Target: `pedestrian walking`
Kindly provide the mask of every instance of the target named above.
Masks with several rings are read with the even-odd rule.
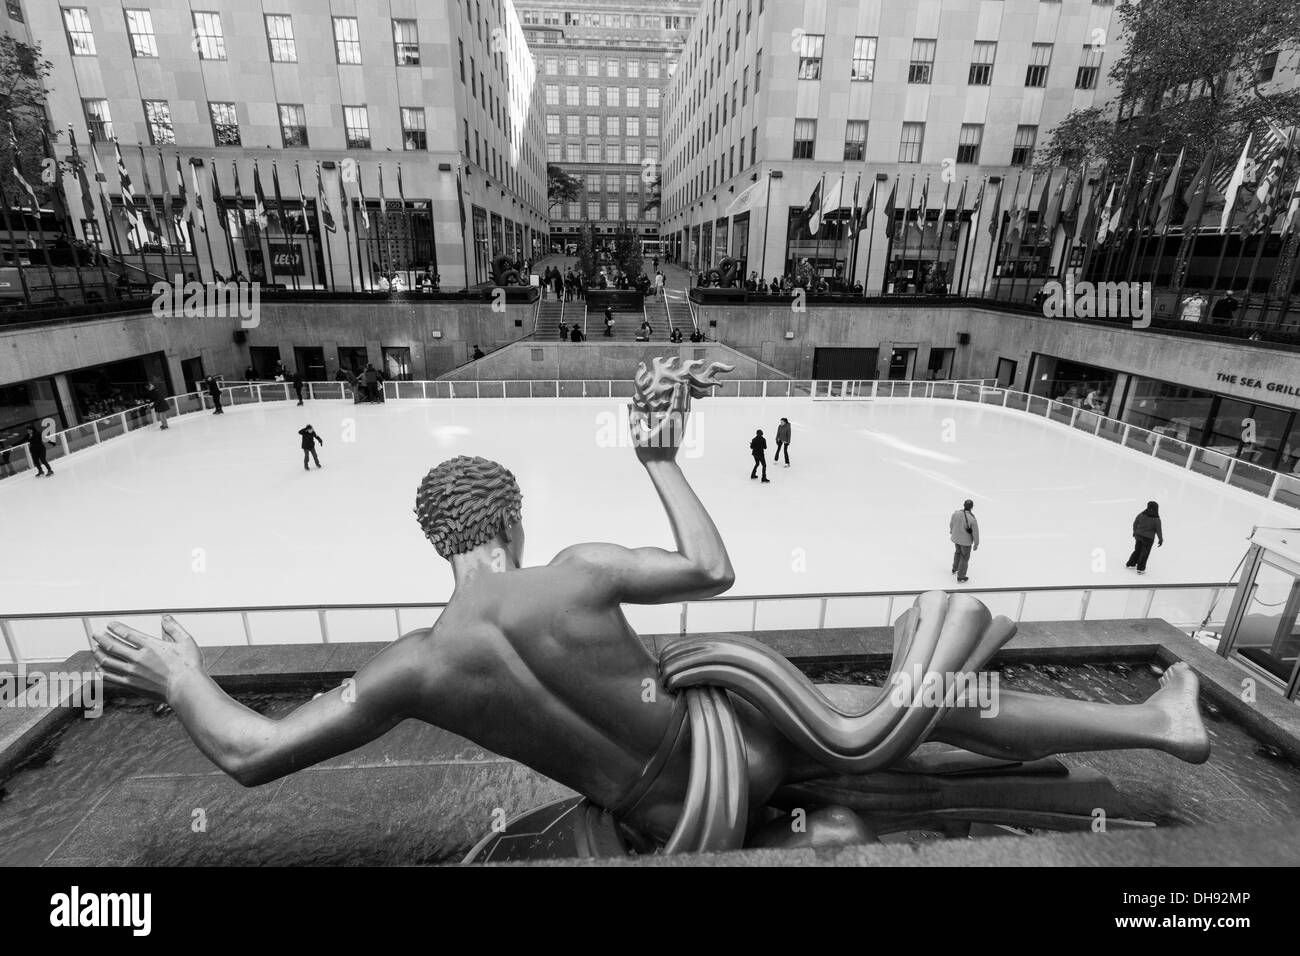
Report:
[[[1144,574],[1152,546],[1158,542],[1158,546],[1163,547],[1163,531],[1158,509],[1158,502],[1148,501],[1146,508],[1135,517],[1132,528],[1135,546],[1126,564],[1126,568],[1134,568],[1140,574]]]
[[[776,448],[773,459],[774,466],[779,461],[784,450],[786,468],[790,466],[788,449],[791,441],[791,427],[788,418],[782,417],[775,436]]]
[[[151,403],[160,424],[160,430],[165,430],[169,428],[168,419],[170,408],[167,397],[160,388],[156,388],[152,382],[146,386],[145,399]]]
[[[221,399],[221,391],[220,386],[216,379],[212,376],[208,376],[206,380],[207,390],[214,405],[214,414],[223,414]]]
[[[762,468],[762,483],[770,483],[767,475],[765,454],[767,443],[762,431],[760,428],[750,443],[750,450],[755,463],[751,473],[751,479],[757,478],[759,469]]]
[[[297,405],[300,406],[304,405],[303,398],[304,379],[301,370],[296,369],[292,376],[292,384],[297,397]]]
[[[965,583],[968,579],[968,567],[972,551],[979,548],[979,525],[973,513],[973,501],[968,499],[964,501],[962,509],[953,513],[950,519],[950,538],[954,545],[952,573],[957,575],[958,583]]]
[[[475,344],[473,350],[472,360],[476,361],[485,357],[485,353],[480,349],[479,345]]]
[[[34,426],[27,426],[27,443],[32,462],[37,470],[37,477],[48,476],[53,476],[53,470],[48,464],[46,447],[40,431]]]
[[[614,321],[612,307],[606,306],[604,313],[604,325],[605,331],[604,333],[606,337],[613,337]]]
[[[321,466],[315,447],[316,443],[323,445],[323,439],[314,430],[313,425],[309,424],[298,432],[301,437],[301,447],[303,451],[303,466],[305,470],[310,470],[308,464],[309,458],[315,462],[317,469]]]

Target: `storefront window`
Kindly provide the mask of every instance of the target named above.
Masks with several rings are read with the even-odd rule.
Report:
[[[1293,414],[1286,410],[1224,398],[1220,401],[1204,444],[1213,450],[1268,468],[1275,468],[1284,446],[1289,449],[1286,438]]]
[[[1202,444],[1215,396],[1190,388],[1156,380],[1132,377],[1121,418],[1127,423],[1173,437],[1192,444]]]
[[[410,381],[412,377],[411,372],[411,356],[409,347],[383,347],[384,378],[391,380]]]
[[[53,378],[43,378],[0,387],[0,445],[9,437],[11,443],[20,437],[27,426],[32,425],[41,428],[45,419],[53,419],[57,431],[66,428],[68,424],[60,407]]]
[[[1077,407],[1085,407],[1088,395],[1095,395],[1094,402],[1098,410],[1109,409],[1117,374],[1110,370],[1069,361],[1046,355],[1036,354],[1033,361],[1028,389],[1033,395],[1039,395]]]

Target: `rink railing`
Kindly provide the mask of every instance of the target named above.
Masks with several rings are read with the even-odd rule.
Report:
[[[330,604],[213,608],[169,608],[0,615],[0,664],[60,661],[91,646],[91,636],[116,619],[153,635],[160,634],[160,615],[171,614],[205,647],[388,642],[408,632],[433,626],[446,603],[409,604]],[[622,611],[639,635],[731,633],[891,626],[922,591],[720,596],[704,600],[650,606],[625,604]],[[1161,619],[1181,629],[1221,629],[1237,586],[1234,582],[1201,584],[1060,586],[959,589],[980,599],[993,612],[1019,622]]]
[[[1215,449],[1194,445],[1161,431],[1144,429],[1079,407],[1032,394],[1000,388],[991,379],[929,381],[776,379],[772,380],[725,380],[713,395],[722,398],[809,398],[816,400],[926,399],[962,401],[1027,413],[1110,442],[1264,498],[1300,509],[1300,474],[1278,472]],[[556,398],[632,398],[634,387],[632,380],[386,381],[382,385],[386,400]],[[151,406],[143,405],[51,435],[48,456],[52,461],[157,422]],[[243,383],[222,388],[223,402],[230,405],[295,402],[296,397],[291,382]],[[314,400],[352,400],[354,392],[346,382],[304,382],[304,396]],[[212,409],[207,392],[193,392],[167,399],[174,417]],[[0,479],[32,468],[25,444],[0,452]]]

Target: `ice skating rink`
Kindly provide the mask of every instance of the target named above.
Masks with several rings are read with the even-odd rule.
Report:
[[[145,429],[61,461],[52,480],[25,474],[0,482],[0,608],[9,613],[330,603],[405,603],[446,600],[452,590],[449,569],[421,534],[412,512],[416,486],[429,467],[458,454],[487,456],[511,468],[523,489],[527,563],[545,563],[562,548],[584,540],[673,547],[669,526],[647,477],[623,438],[617,400],[407,400],[360,406],[341,401],[246,406],[174,419],[170,430]],[[1224,581],[1233,572],[1253,525],[1295,525],[1295,511],[1023,413],[965,403],[916,400],[821,402],[803,399],[705,399],[696,403],[687,446],[678,459],[726,540],[737,575],[733,595],[952,588],[947,519],[966,496],[975,499],[983,540],[972,561],[969,587]],[[1160,501],[1167,544],[1153,551],[1146,578],[1125,569],[1132,519],[1149,498]],[[758,426],[772,439],[781,415],[793,422],[792,467],[769,466],[771,485],[750,480],[749,440]],[[310,421],[323,438],[322,469],[303,472],[297,430]]]

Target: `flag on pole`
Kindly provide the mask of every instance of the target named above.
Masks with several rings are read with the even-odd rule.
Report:
[[[253,162],[254,184],[254,220],[260,230],[267,230],[269,225],[269,217],[264,189],[262,184],[258,162],[255,158]]]
[[[39,223],[40,211],[40,206],[37,196],[33,187],[22,174],[20,167],[20,151],[15,129],[12,119],[9,119],[9,143],[12,155],[12,172],[20,186],[30,199],[31,208]]]
[[[1001,177],[999,181],[994,203],[993,207],[990,214],[989,231],[991,237],[996,237],[1000,226],[1002,193],[1005,182],[1005,177]]]
[[[1212,188],[1213,174],[1216,162],[1216,151],[1212,148],[1205,156],[1199,168],[1184,194],[1184,201],[1187,207],[1183,220],[1182,228],[1185,233],[1188,227],[1198,228],[1201,220],[1208,196]]]
[[[91,140],[88,145],[92,158],[94,169],[94,175],[105,210],[111,210],[112,206],[107,188],[107,178],[100,161],[95,143]],[[111,229],[111,223],[106,223],[105,227]]]
[[[1031,181],[1022,203],[1019,191],[1020,175],[1013,195],[1010,222],[1008,232],[1008,241],[1013,244],[1020,242],[1025,233],[1029,205],[1032,199],[1033,189],[1037,174],[1031,173]]]
[[[140,199],[138,206],[138,217],[143,228],[145,240],[151,239],[151,235],[148,230],[148,220],[154,218],[152,206],[152,189],[148,172],[148,164],[142,144],[138,144],[141,159],[142,175],[142,180],[144,188],[144,194]],[[163,237],[159,236],[161,242]]]
[[[1050,243],[1054,237],[1052,225],[1049,224],[1050,209],[1052,190],[1052,177],[1050,171],[1045,177],[1040,194],[1038,206],[1036,213],[1036,227],[1038,244]]]
[[[1096,237],[1097,245],[1105,242],[1108,234],[1111,230],[1111,225],[1114,212],[1115,184],[1112,183],[1106,200],[1101,209]]]
[[[1253,132],[1247,138],[1241,154],[1235,166],[1224,191],[1225,201],[1220,224],[1219,232],[1223,235],[1229,229],[1240,189],[1247,181],[1248,166],[1251,162],[1250,157],[1250,150],[1253,140]]]
[[[131,178],[125,164],[118,140],[113,138],[117,170],[119,177],[123,206],[128,221],[132,226],[138,237],[142,231],[142,227],[138,222],[138,214],[134,189]]]
[[[1291,191],[1286,213],[1282,223],[1281,232],[1283,236],[1287,236],[1300,222],[1300,174],[1298,174]]]
[[[843,205],[843,192],[844,178],[842,174],[838,181],[827,193],[820,206],[820,215],[819,219],[823,221],[829,218],[836,218],[838,211]]]
[[[1068,176],[1069,187],[1063,196],[1058,213],[1058,220],[1072,240],[1076,234],[1076,227],[1078,222],[1084,184],[1086,177],[1086,164],[1081,166],[1077,176]]]
[[[64,223],[70,223],[71,215],[64,190],[63,181],[64,168],[58,161],[43,122],[40,126],[40,131],[44,155],[53,165],[52,196],[57,219]]]
[[[988,185],[986,176],[984,181],[977,189],[974,203],[971,210],[968,235],[975,236],[979,223],[983,204],[984,194]]]
[[[361,222],[369,237],[371,227],[364,190],[361,164],[357,161],[356,165],[357,173],[357,185],[358,199]]]
[[[859,173],[855,181],[854,191],[849,220],[849,239],[857,234],[859,218],[861,214],[859,205],[861,178],[861,173]]]
[[[461,178],[461,171],[459,165],[457,168],[457,193],[460,223],[462,234],[464,233],[466,226],[466,215]]]
[[[874,207],[877,185],[877,181],[872,179],[870,188],[863,204],[859,210],[857,219],[855,225],[855,232],[859,233],[866,228],[868,213],[871,213]]]
[[[886,237],[891,241],[895,238],[896,230],[895,218],[896,218],[897,179],[895,179],[885,205],[884,214],[886,220],[885,233]]]
[[[803,216],[810,234],[815,235],[819,232],[821,224],[821,216],[823,180],[819,180],[817,186],[815,187],[803,212]]]
[[[765,190],[767,183],[767,177],[765,176],[744,189],[728,206],[726,212],[726,216],[733,216],[749,210],[765,198]]]
[[[936,241],[941,244],[943,233],[945,228],[949,194],[951,183],[945,183],[945,185],[943,197],[938,215],[937,224],[937,234]]]
[[[91,195],[91,189],[86,174],[85,164],[78,151],[73,128],[69,123],[69,138],[71,150],[71,163],[76,173],[82,200],[84,219],[88,222],[95,222],[94,204]]]
[[[914,224],[918,231],[924,231],[928,214],[928,209],[927,205],[929,176],[927,175],[920,194],[915,211],[915,220]]]
[[[1176,193],[1178,180],[1181,174],[1185,153],[1185,147],[1180,152],[1167,178],[1159,198],[1155,223],[1155,228],[1164,234],[1169,227]]]
[[[206,234],[206,218],[202,203],[201,192],[197,175],[197,167],[191,162],[190,166],[192,193],[185,193],[181,160],[178,153],[177,158],[177,168],[178,180],[181,184],[182,195],[186,198],[186,214],[193,227],[197,227],[200,233]]]
[[[293,221],[285,214],[284,205],[278,173],[278,165],[273,158],[272,167],[273,193],[276,203],[276,217],[282,232],[286,235],[292,235],[293,229]]]
[[[320,221],[326,231],[334,234],[337,230],[337,226],[324,189],[322,172],[319,160],[316,164],[317,186],[318,193],[317,197]]]
[[[1277,214],[1279,197],[1282,187],[1281,178],[1291,158],[1291,135],[1288,134],[1286,144],[1282,150],[1274,153],[1254,193],[1250,195],[1243,211],[1245,218],[1244,232],[1247,236],[1260,232],[1268,233]]]
[[[209,163],[211,186],[211,195],[218,226],[224,231],[229,233],[230,229],[229,217],[218,181],[217,165],[214,158]]]
[[[1133,194],[1132,183],[1135,168],[1136,156],[1132,156],[1126,176],[1120,189],[1119,201],[1114,207],[1106,226],[1107,234],[1113,234],[1118,232],[1124,220],[1129,201]]]
[[[954,227],[951,234],[951,241],[956,244],[960,235],[962,219],[965,209],[966,198],[968,185],[968,179],[964,178],[963,182],[955,208],[955,216]]]

